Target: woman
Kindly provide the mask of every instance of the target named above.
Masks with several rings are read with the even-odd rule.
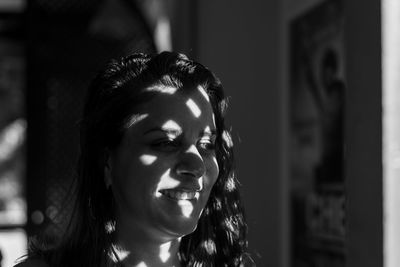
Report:
[[[81,149],[77,184],[77,198],[71,222],[60,244],[55,249],[43,249],[36,245],[31,250],[29,259],[18,266],[141,266],[242,266],[250,259],[247,255],[246,226],[233,169],[232,141],[224,125],[224,114],[227,106],[220,81],[208,69],[180,54],[168,52],[155,55],[135,54],[110,63],[94,80],[89,88],[81,124]]]

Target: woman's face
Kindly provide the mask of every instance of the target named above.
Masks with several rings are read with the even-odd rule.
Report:
[[[177,91],[173,88],[167,87],[147,88],[159,92],[154,98],[139,107],[140,112],[133,115],[127,125],[127,129],[121,142],[117,148],[111,152],[105,171],[106,182],[111,184],[117,207],[117,226],[124,224],[147,235],[149,234],[167,239],[172,237],[176,238],[190,233],[196,228],[197,222],[208,199],[211,190],[217,179],[219,171],[215,151],[216,128],[212,108],[204,88],[200,87]]]

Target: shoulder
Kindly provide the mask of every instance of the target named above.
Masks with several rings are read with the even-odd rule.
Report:
[[[50,267],[44,260],[38,259],[28,259],[24,261],[20,263],[19,263],[13,267]]]

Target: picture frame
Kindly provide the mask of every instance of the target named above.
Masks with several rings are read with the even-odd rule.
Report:
[[[292,20],[289,27],[290,47],[290,87],[289,91],[290,115],[290,178],[291,216],[292,266],[297,267],[333,267],[344,266],[345,262],[346,233],[345,228],[346,218],[345,213],[344,168],[344,133],[345,75],[344,26],[343,8],[341,0],[326,0],[308,10]]]

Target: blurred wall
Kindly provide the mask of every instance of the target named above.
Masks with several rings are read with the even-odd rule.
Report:
[[[227,94],[231,96],[228,124],[232,124],[236,153],[238,178],[243,184],[242,191],[248,218],[250,250],[258,266],[284,266],[282,260],[288,258],[281,254],[287,252],[284,235],[287,234],[287,222],[283,218],[286,208],[283,187],[285,182],[283,178],[283,156],[284,113],[282,109],[283,103],[283,96],[280,80],[280,55],[281,51],[279,25],[281,8],[278,0],[245,2],[236,0],[225,0],[221,1],[198,1],[198,59],[212,70],[221,78]]]
[[[289,166],[288,147],[288,99],[287,92],[289,84],[288,45],[289,24],[290,20],[321,2],[321,0],[288,0],[252,1],[247,4],[239,0],[224,1],[198,1],[197,46],[199,61],[210,67],[221,78],[227,93],[231,97],[228,121],[233,127],[234,140],[236,144],[237,174],[243,185],[242,189],[249,225],[249,239],[250,251],[258,266],[290,266],[289,194],[288,170]]]
[[[381,39],[381,1],[347,0],[345,4],[346,23],[345,28],[348,85],[346,109],[346,128],[345,132],[347,141],[346,153],[347,165],[346,176],[348,231],[347,241],[348,245],[348,254],[347,267],[377,267],[388,266],[383,254],[383,224],[386,214],[383,213],[383,181],[382,176],[383,172],[382,163],[382,115],[386,115],[384,112],[386,107],[382,105],[382,63],[381,58],[382,54]]]
[[[244,2],[236,0],[221,0],[219,1],[197,1],[198,9],[197,55],[200,62],[211,68],[223,81],[227,94],[231,96],[230,112],[228,118],[233,127],[236,150],[238,177],[242,182],[242,190],[248,217],[250,250],[258,266],[289,266],[290,258],[288,203],[287,111],[288,63],[288,24],[290,20],[322,0],[277,0]],[[347,266],[382,266],[382,193],[381,144],[380,15],[379,1],[372,1],[367,4],[359,0],[345,1],[346,30],[347,76],[349,84],[346,107],[346,130],[347,148],[346,185],[349,198],[347,211],[349,236],[348,241],[348,259]]]

